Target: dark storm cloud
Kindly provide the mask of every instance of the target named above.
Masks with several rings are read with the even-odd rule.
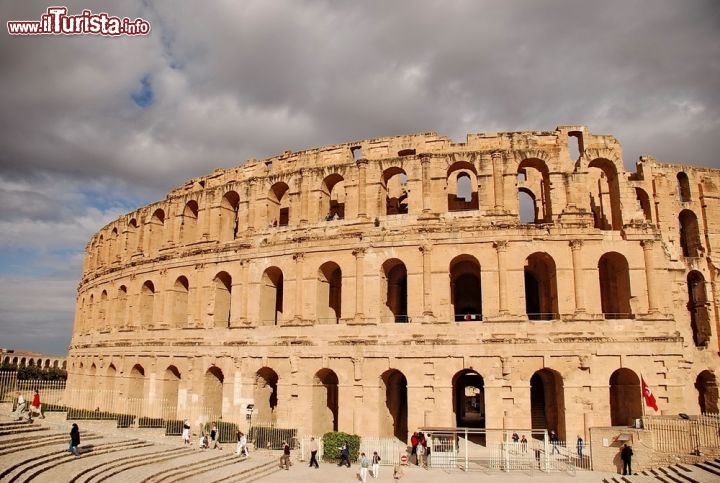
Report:
[[[90,234],[121,213],[163,197],[168,190],[194,176],[283,152],[378,136],[435,131],[462,142],[468,132],[548,130],[563,124],[586,124],[593,133],[614,134],[623,145],[626,165],[631,169],[639,154],[651,154],[663,161],[719,167],[720,117],[717,89],[720,81],[720,4],[714,1],[630,0],[590,1],[387,1],[97,2],[72,1],[66,4],[71,14],[85,9],[149,21],[153,30],[149,36],[110,38],[87,35],[25,37],[4,35],[0,52],[0,249],[24,247],[39,252],[17,276],[53,272],[68,263],[79,273],[80,256]],[[14,327],[46,302],[33,297],[19,310],[5,306],[21,288],[5,279],[2,288],[11,298],[0,300],[0,324]],[[18,1],[0,3],[3,20],[38,19],[48,6]],[[55,318],[72,320],[72,301]],[[74,249],[70,261],[53,254]]]

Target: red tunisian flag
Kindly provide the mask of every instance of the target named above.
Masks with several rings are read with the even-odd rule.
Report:
[[[645,402],[646,406],[653,408],[657,413],[658,407],[655,398],[650,389],[641,376],[641,380],[642,392]]]

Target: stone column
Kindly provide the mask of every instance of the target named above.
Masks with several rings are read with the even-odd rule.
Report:
[[[303,267],[304,253],[297,253],[292,256],[295,261],[295,305],[293,323],[298,325],[302,323],[303,317],[302,318],[303,295]]]
[[[498,274],[498,287],[499,303],[498,309],[500,315],[507,315],[508,313],[507,305],[506,260],[506,254],[508,245],[508,241],[496,241],[493,245],[497,252]]]
[[[431,293],[432,289],[431,280],[432,271],[431,266],[431,253],[433,247],[429,244],[425,244],[419,247],[419,248],[423,255],[423,317],[425,322],[432,322],[434,318],[432,307],[432,298]]]
[[[496,212],[504,211],[504,196],[503,181],[504,183],[503,174],[503,158],[501,152],[494,152],[490,155],[492,156],[494,191],[494,208]]]
[[[657,294],[655,280],[655,264],[653,254],[654,240],[644,240],[640,242],[643,250],[647,288],[648,309],[648,313],[655,314],[659,312],[657,304]]]
[[[582,263],[582,253],[581,253],[583,244],[582,240],[573,240],[570,242],[570,246],[572,253],[573,275],[575,298],[575,315],[586,313],[585,300],[585,294],[584,277]]]
[[[248,319],[248,305],[250,301],[250,293],[248,280],[249,278],[250,266],[249,268],[250,262],[247,260],[240,260],[240,276],[242,285],[241,288],[241,297],[240,301],[241,305],[240,314],[240,323],[243,325],[250,325],[250,321]]]
[[[300,224],[304,225],[308,223],[308,204],[310,195],[308,191],[309,181],[309,171],[303,168],[300,173],[300,218]]]
[[[364,318],[364,266],[365,248],[360,248],[353,250],[353,254],[356,258],[356,266],[355,270],[356,274],[356,310],[354,320],[355,323],[362,323]]]
[[[431,157],[425,155],[421,156],[422,174],[422,209],[423,213],[430,213],[431,197],[430,170]]]
[[[368,161],[365,159],[358,159],[356,162],[358,169],[358,188],[357,186],[358,194],[358,218],[367,218],[366,187],[366,172]]]
[[[248,180],[249,186],[249,197],[247,201],[248,205],[247,210],[247,230],[253,232],[256,228],[256,221],[257,217],[256,213],[257,199],[257,186],[258,182],[257,178],[251,178]]]
[[[172,247],[175,242],[175,237],[174,220],[171,214],[172,207],[168,205],[167,209],[167,213],[165,214],[164,227],[165,242],[164,243],[165,247]]]

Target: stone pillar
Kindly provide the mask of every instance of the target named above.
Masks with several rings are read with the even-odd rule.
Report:
[[[508,245],[508,241],[496,241],[493,245],[497,252],[498,274],[498,288],[499,302],[498,309],[500,315],[507,315],[508,313],[507,305],[506,260],[506,254]]]
[[[364,318],[364,266],[365,248],[359,248],[352,251],[353,254],[356,258],[356,266],[355,270],[356,274],[356,308],[354,320],[355,323],[362,323]]]
[[[250,269],[248,260],[240,260],[240,276],[242,285],[241,288],[241,297],[240,301],[241,305],[240,314],[240,323],[243,325],[250,325],[250,321],[248,319],[248,305],[250,301],[250,289],[248,281]]]
[[[657,294],[655,280],[655,264],[653,254],[654,240],[644,240],[640,242],[643,250],[647,288],[648,309],[648,313],[655,314],[659,312],[657,304]]]
[[[575,315],[586,313],[585,300],[585,290],[584,277],[582,263],[582,253],[581,253],[583,244],[582,240],[573,240],[570,242],[570,246],[572,253],[573,275],[575,298]]]
[[[367,218],[366,186],[366,173],[368,161],[365,159],[358,159],[356,163],[358,167],[358,218]]]
[[[174,222],[173,218],[171,214],[172,207],[168,207],[167,213],[165,215],[164,226],[165,244],[164,242],[165,247],[172,247],[175,243],[175,235]]]
[[[432,245],[428,244],[423,244],[419,248],[423,255],[423,316],[424,322],[434,322],[434,314],[432,308],[432,298],[431,294],[432,288],[431,277],[432,273],[431,260]]]
[[[299,191],[300,201],[300,224],[304,225],[308,223],[308,205],[310,194],[308,191],[309,183],[309,171],[303,168],[300,172],[300,187]]]
[[[500,212],[504,210],[504,196],[503,181],[504,183],[503,174],[503,158],[501,152],[494,152],[490,155],[492,156],[494,191],[494,209],[496,212]]]
[[[304,253],[297,253],[292,256],[295,261],[295,305],[293,323],[298,325],[302,323],[303,319],[302,315],[303,299],[303,267]]]
[[[430,208],[432,196],[431,195],[430,170],[430,166],[431,158],[426,155],[421,156],[422,174],[422,213],[430,213]]]
[[[247,229],[251,232],[255,231],[256,227],[257,213],[256,215],[257,199],[257,186],[258,182],[257,178],[251,178],[248,180],[249,186],[249,197],[247,201],[248,205],[247,211],[248,213]]]

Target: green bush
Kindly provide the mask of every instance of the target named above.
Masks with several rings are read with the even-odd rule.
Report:
[[[329,432],[323,435],[324,454],[323,459],[327,461],[339,461],[340,457],[340,448],[344,442],[348,445],[350,456],[350,461],[357,461],[359,453],[360,443],[361,438],[357,435],[352,435],[342,432]]]

